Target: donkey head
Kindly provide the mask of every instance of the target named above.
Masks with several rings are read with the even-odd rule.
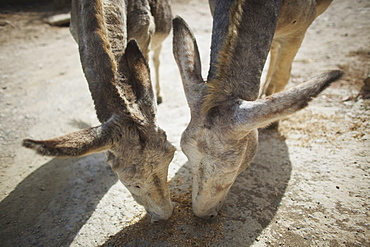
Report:
[[[121,182],[127,187],[136,201],[144,206],[153,221],[170,218],[173,210],[167,180],[168,167],[173,157],[175,149],[168,141],[165,132],[158,127],[156,117],[156,103],[151,84],[149,67],[136,42],[132,40],[126,45],[125,39],[118,39],[113,37],[124,37],[125,23],[124,6],[112,4],[105,8],[100,1],[82,0],[73,2],[73,24],[76,31],[82,65],[95,105],[98,118],[102,125],[82,130],[54,139],[43,141],[39,141],[27,139],[23,141],[23,146],[33,149],[39,154],[48,156],[67,157],[83,156],[92,153],[106,151],[108,161]],[[109,18],[109,23],[114,26],[109,26],[104,20]]]
[[[258,128],[264,127],[305,107],[311,99],[322,91],[333,81],[340,77],[342,73],[338,71],[329,72],[288,91],[272,95],[268,98],[256,100],[258,95],[260,77],[273,35],[279,7],[267,6],[270,11],[257,21],[246,21],[246,17],[254,19],[260,9],[266,9],[266,6],[238,5],[231,6],[232,15],[228,13],[223,16],[218,16],[217,8],[223,4],[218,4],[216,8],[213,29],[211,53],[211,65],[207,83],[202,80],[200,58],[195,38],[188,26],[180,17],[175,18],[173,22],[174,31],[173,48],[174,55],[180,71],[186,96],[191,113],[191,120],[182,135],[181,146],[188,159],[193,171],[193,187],[192,196],[194,213],[198,216],[204,218],[213,218],[221,207],[228,192],[237,177],[252,161],[256,153],[258,142]],[[235,16],[237,20],[227,20]],[[268,1],[265,5],[274,5]],[[248,14],[244,14],[245,11],[252,11]],[[232,1],[224,1],[227,5]],[[257,5],[261,2],[254,1]],[[220,24],[218,20],[224,20]],[[269,21],[268,17],[274,18]],[[262,25],[263,29],[257,26]]]

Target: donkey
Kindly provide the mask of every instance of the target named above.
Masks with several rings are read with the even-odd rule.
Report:
[[[314,20],[326,10],[332,2],[334,0],[284,0],[282,4],[276,28],[270,50],[270,59],[269,66],[265,82],[261,87],[260,96],[267,96],[283,90],[289,81],[293,61],[301,45],[307,30]],[[214,15],[216,0],[209,0],[209,4],[212,16]]]
[[[332,2],[332,0],[291,0],[289,1],[283,1],[276,29],[270,51],[270,58],[269,67],[265,82],[261,88],[260,96],[268,96],[283,90],[289,81],[293,60],[301,45],[307,30],[314,20],[326,10]]]
[[[149,58],[149,52],[153,50],[153,63],[155,71],[155,88],[157,103],[162,103],[162,99],[160,85],[160,74],[159,70],[160,62],[160,55],[162,48],[162,43],[168,36],[172,28],[172,12],[169,0],[155,0],[157,1],[149,0],[125,0],[126,22],[127,28],[125,31],[126,40],[135,39],[148,62]],[[72,8],[71,19],[71,26],[70,28],[72,35],[78,44],[78,29],[75,18],[78,13],[75,13],[76,8]],[[109,1],[103,0],[101,1],[107,5],[122,4],[123,0]],[[73,3],[78,0],[72,0]],[[111,33],[115,33],[113,29]]]
[[[211,48],[211,62],[207,82],[203,81],[201,73],[201,65],[197,43],[193,34],[183,19],[176,17],[173,21],[174,36],[173,41],[173,51],[175,59],[179,68],[187,100],[191,113],[191,119],[181,138],[181,147],[192,167],[193,177],[193,187],[192,196],[194,213],[199,217],[208,219],[216,216],[224,201],[225,197],[239,174],[248,167],[255,156],[258,144],[258,128],[264,127],[297,111],[307,106],[309,101],[342,75],[341,71],[330,71],[296,87],[282,92],[276,93],[263,99],[258,99],[261,73],[273,39],[283,1],[277,0],[256,1],[252,0],[219,0],[215,6]]]
[[[156,112],[157,108],[151,83],[149,67],[135,40],[127,41],[127,28],[129,19],[125,0],[75,0],[73,4],[72,18],[73,32],[78,42],[82,67],[94,102],[98,119],[103,124],[99,126],[81,130],[70,134],[49,140],[42,141],[25,139],[22,146],[33,149],[39,154],[48,156],[67,157],[83,156],[92,153],[106,151],[108,161],[113,171],[117,174],[119,179],[128,189],[136,201],[144,206],[153,221],[164,220],[171,216],[173,209],[167,179],[168,167],[174,155],[175,149],[168,141],[165,132],[157,125]],[[140,27],[145,27],[145,20],[139,19],[137,25],[144,24]]]

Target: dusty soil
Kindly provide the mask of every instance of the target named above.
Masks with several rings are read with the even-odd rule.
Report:
[[[41,157],[20,146],[22,138],[46,139],[97,124],[91,98],[80,66],[77,47],[66,27],[50,27],[42,19],[52,13],[45,7],[26,8],[21,11],[0,10],[0,165],[0,246],[298,246],[370,246],[369,212],[370,122],[370,101],[357,96],[370,70],[370,0],[336,0],[323,15],[316,20],[310,28],[293,65],[291,86],[329,69],[342,68],[346,73],[345,77],[331,86],[304,110],[282,121],[278,130],[261,130],[259,152],[250,167],[240,175],[233,186],[217,219],[209,222],[198,219],[192,214],[190,197],[191,173],[185,157],[180,150],[179,139],[189,120],[189,114],[177,68],[172,55],[171,37],[166,40],[162,55],[161,73],[164,102],[159,107],[158,115],[161,127],[166,130],[170,140],[179,148],[169,169],[169,178],[173,199],[177,204],[173,217],[168,221],[152,225],[141,206],[137,205],[106,163],[104,153],[77,159],[62,159]],[[173,1],[173,10],[187,21],[197,36],[203,64],[204,77],[208,68],[211,27],[211,18],[206,1]]]

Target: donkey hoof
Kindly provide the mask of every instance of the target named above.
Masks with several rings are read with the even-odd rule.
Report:
[[[158,105],[162,103],[163,101],[162,102],[162,98],[163,97],[159,96],[157,98],[157,103]]]

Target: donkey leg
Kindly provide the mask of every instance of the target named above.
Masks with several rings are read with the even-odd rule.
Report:
[[[155,69],[155,88],[156,92],[157,104],[163,103],[162,102],[161,92],[160,85],[160,75],[159,71],[160,61],[160,53],[162,48],[162,44],[161,44],[155,48],[153,52],[153,62]]]
[[[273,74],[275,70],[277,57],[280,46],[281,45],[277,42],[273,40],[270,50],[270,57],[268,70],[266,78],[264,84],[261,85],[261,87],[259,95],[260,98],[264,97],[267,89],[271,81],[272,75]]]
[[[274,41],[271,47],[271,58],[269,67],[268,72],[262,93],[261,94],[265,96],[268,96],[283,90],[287,84],[290,78],[291,69],[294,58],[300,47],[304,37],[304,32],[300,35],[295,35],[291,37],[287,37],[283,39],[278,39],[278,41]],[[275,122],[266,128],[271,129],[277,129],[279,124]]]
[[[276,42],[280,43],[279,44],[279,48],[273,47],[273,49],[278,49],[277,51],[273,51],[276,55],[275,61],[273,61],[273,67],[269,69],[269,75],[267,76],[267,80],[265,84],[266,86],[263,93],[267,96],[272,94],[283,90],[288,82],[290,77],[291,69],[293,60],[299,49],[303,40],[304,36],[304,32],[297,35],[293,35],[286,37],[283,39],[279,38]]]

